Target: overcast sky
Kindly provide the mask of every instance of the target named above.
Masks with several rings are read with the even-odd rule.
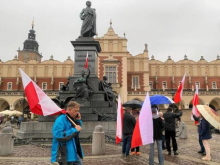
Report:
[[[183,59],[185,54],[191,59],[198,62],[202,55],[208,62],[216,59],[217,54],[220,54],[220,0],[92,0],[92,8],[95,8],[97,13],[97,30],[99,38],[107,32],[111,18],[113,23],[112,26],[117,34],[122,37],[125,31],[128,42],[128,50],[133,56],[143,52],[145,43],[148,43],[149,56],[154,55],[157,60],[166,61],[169,54],[174,61],[178,61]],[[73,60],[74,51],[70,42],[76,39],[80,35],[81,21],[78,15],[85,6],[86,0],[0,0],[0,59],[5,62],[12,59],[17,53],[18,46],[23,50],[23,42],[27,39],[33,17],[35,21],[36,39],[39,44],[39,51],[43,56],[43,60],[48,60],[52,54],[56,60],[63,62],[70,56]]]

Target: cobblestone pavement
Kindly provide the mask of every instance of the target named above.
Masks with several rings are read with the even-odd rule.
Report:
[[[164,151],[165,165],[215,165],[220,164],[220,147],[219,143],[220,139],[220,134],[213,134],[213,138],[210,141],[212,161],[208,162],[201,161],[202,155],[198,154],[197,152],[199,149],[198,136],[196,128],[192,126],[188,126],[188,139],[181,139],[177,138],[179,150],[180,155],[176,156],[172,155],[171,156],[167,155],[167,151]],[[94,156],[91,154],[92,150],[92,144],[82,144],[83,150],[85,154],[85,157],[83,161],[83,165],[123,165],[127,164],[136,165],[148,164],[149,150],[149,146],[142,146],[140,150],[141,150],[141,156],[131,156],[126,159],[121,156],[121,146],[117,146],[112,144],[106,144],[106,154],[104,155]],[[19,146],[15,146],[13,154],[9,156],[0,156],[0,164],[3,165],[50,165],[50,153],[51,145],[21,145]],[[155,164],[157,165],[158,163],[157,157],[155,157]],[[154,154],[157,156],[157,153]]]

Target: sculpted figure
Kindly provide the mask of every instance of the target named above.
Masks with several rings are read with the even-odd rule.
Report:
[[[94,37],[92,36],[96,35],[96,14],[95,9],[91,8],[91,2],[89,1],[87,1],[86,4],[87,7],[82,10],[80,14],[81,21],[82,19],[83,21],[81,29],[81,37]]]
[[[111,101],[115,102],[116,98],[116,94],[112,91],[112,87],[110,82],[109,84],[107,81],[107,77],[105,76],[103,76],[103,79],[100,83],[100,90],[105,91],[107,99],[109,102]]]
[[[81,75],[81,77],[77,79],[77,80],[73,82],[73,85],[76,91],[76,95],[74,99],[77,100],[75,99],[81,98],[83,100],[89,100],[90,95],[92,94],[93,90],[90,85],[88,80],[90,75],[90,71],[88,68],[88,73],[86,77],[85,76],[85,71],[82,70]]]
[[[68,81],[65,86],[64,84],[60,89],[62,91],[68,91],[69,89],[69,82],[70,78],[69,76]]]

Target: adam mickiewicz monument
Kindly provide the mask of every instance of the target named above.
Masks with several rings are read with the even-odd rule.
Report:
[[[57,98],[56,102],[61,108],[65,108],[69,101],[74,100],[81,104],[80,110],[83,122],[83,132],[81,133],[81,137],[87,137],[93,134],[95,126],[102,125],[106,134],[111,134],[115,137],[115,124],[117,112],[115,98],[116,94],[112,91],[111,84],[106,82],[107,79],[101,80],[97,77],[98,69],[98,53],[101,52],[101,48],[99,42],[94,40],[93,36],[96,34],[96,13],[95,9],[91,8],[91,2],[87,0],[86,5],[87,7],[82,10],[80,14],[80,17],[82,21],[81,34],[75,41],[71,41],[75,52],[75,56],[74,75],[71,75],[68,79],[68,83],[62,87]],[[21,129],[19,130],[17,135],[21,138],[52,138],[52,134],[51,132],[53,124],[53,120],[51,116],[45,117],[39,116],[39,122],[35,122],[34,124],[30,122],[22,123]],[[87,54],[88,56],[88,68],[85,67],[85,65]]]

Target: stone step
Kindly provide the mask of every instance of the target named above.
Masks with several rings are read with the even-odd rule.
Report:
[[[109,106],[109,102],[107,101],[96,100],[94,101],[87,101],[77,100],[77,101],[80,105],[80,107],[86,107],[87,108],[92,107],[96,108],[97,107],[108,108]],[[116,102],[115,104],[114,102],[112,108],[113,106],[115,110],[116,104]]]
[[[93,101],[92,104],[93,107],[100,107],[104,108],[109,107],[109,102],[107,101]]]
[[[81,115],[82,117],[82,121],[98,121],[98,114],[88,113],[84,114],[86,113],[82,113]]]
[[[76,102],[80,104],[80,107],[90,107],[91,106],[90,101],[88,101],[76,100]]]
[[[103,93],[94,93],[94,95],[93,93],[90,99],[90,100],[95,101],[95,100],[104,101],[105,97],[105,94]]]
[[[117,113],[117,110],[112,107],[104,107],[106,108],[100,107],[93,108],[85,107],[80,107],[80,113],[95,113],[95,111],[99,112],[100,113]]]

